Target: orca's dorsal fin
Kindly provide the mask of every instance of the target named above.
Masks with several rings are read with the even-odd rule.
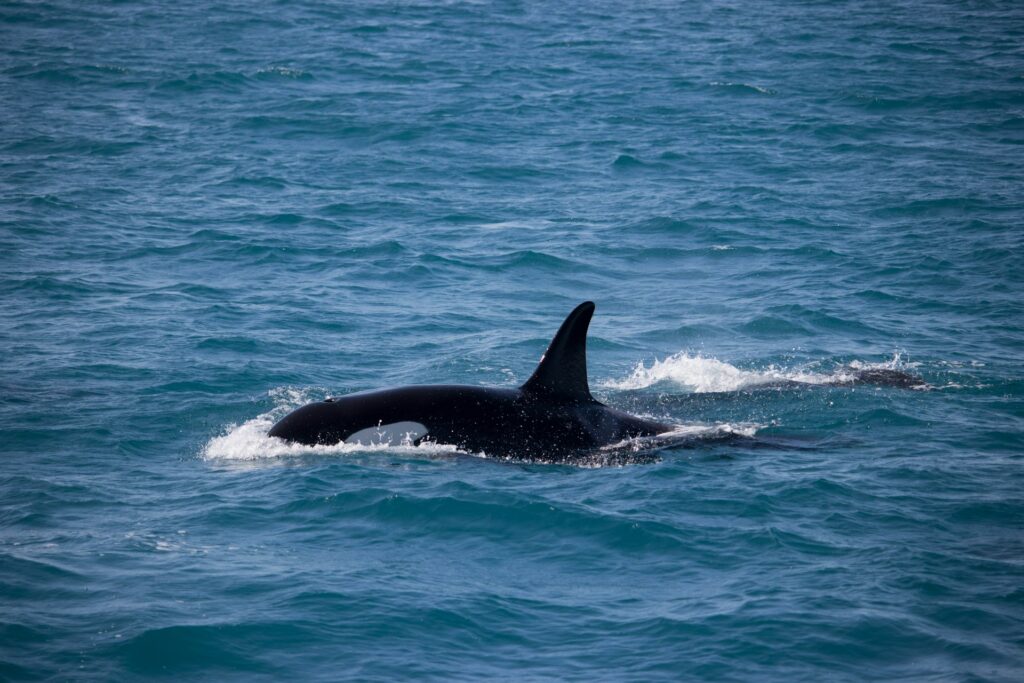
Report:
[[[589,324],[595,308],[594,303],[587,301],[576,307],[567,317],[555,335],[533,374],[522,387],[523,391],[530,394],[572,401],[595,401],[590,393],[587,375],[586,350],[586,340]]]

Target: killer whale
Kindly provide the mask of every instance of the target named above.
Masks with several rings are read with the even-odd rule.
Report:
[[[464,385],[418,385],[356,393],[305,405],[288,414],[272,427],[268,436],[308,445],[400,443],[418,444],[424,441],[455,446],[462,450],[509,459],[569,462],[592,453],[596,449],[628,440],[671,432],[672,426],[633,416],[600,403],[591,395],[587,375],[586,336],[596,306],[590,301],[578,305],[564,320],[530,378],[519,388],[493,388]]]

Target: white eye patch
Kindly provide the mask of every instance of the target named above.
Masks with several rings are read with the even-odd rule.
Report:
[[[398,422],[370,427],[355,432],[344,439],[344,443],[367,445],[410,445],[427,434],[429,430],[422,424],[410,421]]]

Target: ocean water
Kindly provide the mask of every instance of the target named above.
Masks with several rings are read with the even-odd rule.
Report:
[[[1024,674],[1024,13],[1019,2],[594,3],[14,2],[0,6],[0,680],[167,680],[1022,681]],[[527,378],[564,315],[587,298],[598,303],[589,341],[591,388],[607,404],[676,424],[693,437],[650,462],[584,467],[505,462],[443,447],[292,447],[265,436],[273,420],[304,402],[371,388],[436,381],[513,387]],[[844,382],[856,368],[894,368],[922,377],[918,390]]]

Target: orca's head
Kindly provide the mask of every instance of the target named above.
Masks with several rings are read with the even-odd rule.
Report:
[[[349,430],[345,428],[344,420],[339,420],[332,399],[321,402],[309,404],[293,411],[276,423],[269,432],[269,436],[307,445],[324,445],[337,443],[343,440]]]

